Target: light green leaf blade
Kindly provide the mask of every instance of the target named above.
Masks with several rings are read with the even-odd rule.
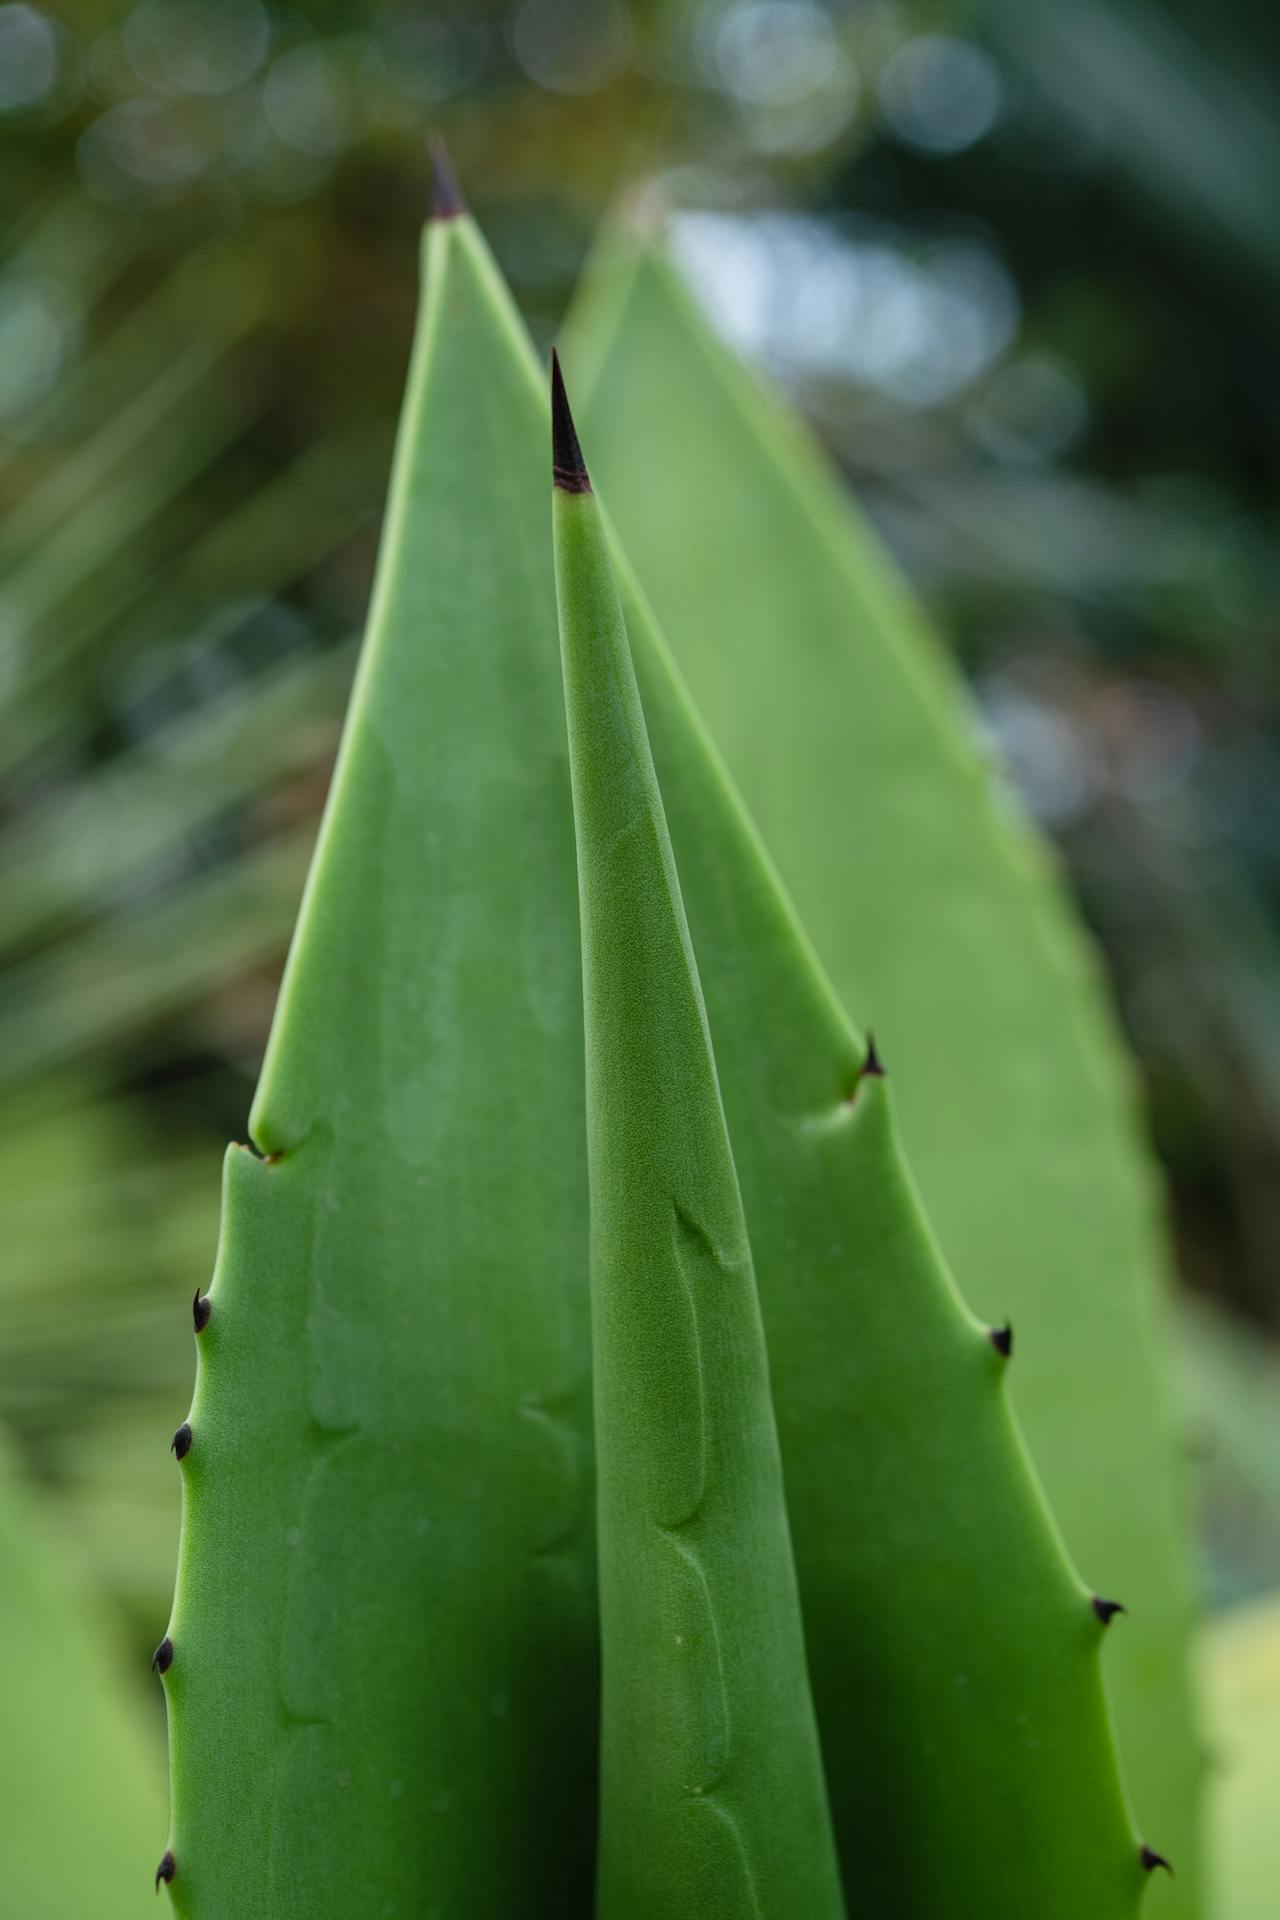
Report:
[[[698,981],[599,511],[589,489],[554,492],[555,552],[577,834],[583,946],[603,1691],[597,1916],[606,1920],[695,1913],[710,1920],[756,1920],[763,1914],[833,1920],[843,1912],[810,1694],[752,1262]]]
[[[867,1050],[848,1026],[690,707],[624,562],[623,600],[701,971],[760,1288],[814,1691],[850,1909],[912,1920],[1015,1920],[1134,1914],[1147,1878],[1123,1798],[1098,1657],[1108,1627],[1068,1565],[1007,1407],[1003,1343],[964,1310],[920,1210],[892,1120],[890,1081],[866,1070]]]
[[[161,1751],[124,1679],[122,1649],[71,1586],[71,1565],[30,1496],[19,1486],[7,1454],[0,1458],[0,1697],[3,1701],[3,1735],[0,1739],[0,1855],[4,1909],[24,1920],[138,1920],[146,1912],[162,1814]]]
[[[1203,1666],[1213,1759],[1209,1791],[1211,1880],[1215,1920],[1270,1920],[1280,1882],[1280,1826],[1275,1818],[1280,1791],[1280,1600],[1274,1597],[1220,1617],[1211,1625],[1204,1645]]]
[[[426,281],[370,622],[346,732],[250,1125],[260,1151],[228,1154],[222,1240],[203,1330],[184,1479],[184,1530],[171,1639],[173,1901],[185,1920],[340,1920],[361,1914],[561,1915],[582,1909],[590,1874],[596,1697],[580,992],[571,813],[546,532],[544,422],[470,221],[455,218],[428,229]]]
[[[967,732],[957,691],[919,612],[796,426],[715,342],[662,261],[646,248],[618,239],[602,256],[570,330],[570,355],[597,479],[682,671],[846,1008],[882,1035],[894,1070],[906,1150],[964,1297],[992,1321],[1014,1320],[1019,1340],[1016,1398],[1032,1454],[1075,1561],[1089,1581],[1129,1606],[1126,1632],[1112,1634],[1105,1654],[1128,1779],[1142,1827],[1179,1868],[1150,1902],[1162,1920],[1196,1911],[1198,1774],[1187,1666],[1190,1607],[1160,1298],[1162,1254],[1151,1176],[1135,1135],[1132,1104],[1089,955],[1028,835],[991,787]],[[659,486],[643,453],[659,417],[670,439]]]

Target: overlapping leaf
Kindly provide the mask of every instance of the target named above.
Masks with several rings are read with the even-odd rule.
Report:
[[[227,1161],[224,1223],[184,1461],[185,1521],[167,1684],[173,1732],[172,1897],[184,1917],[281,1915],[570,1913],[590,1877],[596,1688],[588,1417],[585,1162],[577,928],[570,802],[550,591],[541,418],[471,227],[450,219],[428,229],[427,280],[375,594],[355,696],[250,1127],[261,1154],[234,1148]]]
[[[751,1257],[698,979],[600,513],[579,472],[554,492],[556,563],[581,891],[591,1214],[591,1281],[603,1676],[597,1920],[646,1920],[654,1914],[694,1913],[729,1920],[802,1913],[814,1920],[844,1920],[840,1886],[809,1685],[764,1342]],[[561,387],[559,433],[574,447]]]
[[[1187,1665],[1190,1608],[1161,1307],[1162,1248],[1151,1173],[1135,1134],[1131,1095],[1089,954],[1029,835],[984,771],[951,676],[914,603],[793,421],[728,357],[654,251],[617,237],[589,278],[570,342],[597,479],[699,709],[739,786],[845,1008],[880,1034],[893,1065],[907,1152],[963,1296],[993,1322],[1011,1318],[1018,1331],[1016,1398],[1033,1456],[1074,1558],[1088,1580],[1127,1603],[1131,1617],[1106,1650],[1126,1769],[1141,1822],[1177,1855],[1178,1881],[1161,1889],[1152,1911],[1186,1915],[1196,1908],[1196,1812],[1201,1761],[1193,1734]],[[645,452],[659,417],[668,424],[659,482]]]

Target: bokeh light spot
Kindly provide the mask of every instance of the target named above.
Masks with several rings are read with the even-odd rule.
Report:
[[[58,76],[59,57],[57,33],[51,21],[35,7],[23,4],[0,5],[0,111],[14,111],[39,105],[52,91]]]
[[[78,306],[62,282],[43,279],[10,279],[0,283],[0,420],[12,421],[50,390],[78,345],[81,317]]]
[[[1004,462],[1017,465],[1035,465],[1050,462],[1077,441],[1088,423],[1088,404],[1084,389],[1077,375],[1061,361],[1044,355],[1026,355],[997,371],[970,411],[969,428],[985,452]]]
[[[290,51],[274,62],[263,83],[263,103],[268,121],[279,138],[302,154],[319,158],[337,153],[353,138],[354,102],[351,80],[335,52],[321,45],[308,45]]]
[[[971,42],[945,35],[925,35],[909,40],[887,61],[879,80],[880,105],[887,125],[900,139],[924,151],[942,156],[963,152],[989,132],[998,117],[1002,100],[1002,82],[997,64],[985,50]]]
[[[920,259],[897,229],[868,222],[839,224],[817,217],[771,212],[752,216],[687,210],[672,222],[672,250],[717,326],[741,349],[769,364],[786,379],[841,379],[879,389],[905,405],[926,407],[948,401],[1005,353],[1019,326],[1019,303],[1012,279],[993,252],[975,242],[948,243]]]
[[[204,170],[209,152],[191,122],[160,99],[140,98],[117,103],[92,123],[80,140],[76,156],[87,190],[103,201],[121,206],[159,204],[172,198]]]
[[[831,143],[851,123],[858,99],[858,75],[827,14],[810,0],[746,0],[728,11],[716,32],[714,55],[720,77],[737,103],[749,140],[762,151],[815,151]]]
[[[271,30],[267,15],[259,0],[221,0],[215,5],[196,0],[145,0],[130,13],[123,26],[123,41],[126,55],[139,78],[150,84],[171,87],[201,95],[219,95],[233,91],[255,73],[267,54]]]
[[[599,0],[598,4],[576,0],[524,0],[512,22],[511,39],[515,55],[534,82],[549,91],[571,95],[591,93],[609,81],[625,66],[632,52],[633,32],[629,11],[616,0]]]

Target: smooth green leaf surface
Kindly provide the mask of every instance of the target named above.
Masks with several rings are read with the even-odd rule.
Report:
[[[1215,1920],[1268,1920],[1274,1912],[1280,1876],[1280,1826],[1275,1815],[1280,1793],[1280,1601],[1274,1597],[1220,1617],[1206,1635],[1203,1666],[1213,1761],[1209,1792],[1211,1879]]]
[[[1073,1920],[1135,1914],[1147,1879],[1123,1797],[1098,1658],[1106,1628],[1068,1563],[1029,1467],[1003,1391],[1010,1360],[962,1305],[921,1212],[892,1121],[891,1079],[865,1071],[866,1049],[844,1018],[672,670],[634,581],[624,578],[624,604],[700,967],[760,1288],[814,1690],[849,1910],[910,1920]]]
[[[546,409],[536,364],[474,228],[462,219],[437,230],[368,643],[251,1128],[261,1153],[230,1152],[223,1234],[183,1464],[185,1523],[168,1688],[173,1732],[173,1899],[191,1920],[363,1915],[371,1890],[402,1913],[571,1915],[590,1911],[596,1721],[580,975],[571,818],[546,500]],[[916,1212],[875,1084],[853,1094],[862,1050],[830,1000],[638,612],[632,635],[721,1068],[773,1360],[777,1419],[831,1792],[856,1814],[842,1832],[851,1912],[1076,1918],[1130,1914],[1144,1879],[1116,1783],[1096,1667],[1101,1629],[1050,1531],[1003,1410],[998,1355],[956,1302]]]
[[[621,241],[602,256],[571,329],[568,354],[597,481],[704,719],[742,793],[845,1007],[882,1038],[893,1069],[907,1153],[964,1297],[985,1317],[1017,1326],[1016,1398],[1032,1454],[1075,1561],[1089,1582],[1126,1603],[1131,1617],[1110,1637],[1106,1658],[1129,1783],[1143,1830],[1178,1866],[1150,1904],[1164,1920],[1196,1911],[1198,1761],[1187,1672],[1189,1601],[1160,1299],[1162,1252],[1151,1174],[1136,1137],[1131,1098],[1089,955],[1030,838],[985,774],[965,723],[960,696],[921,615],[795,424],[731,361],[655,254]],[[799,1489],[791,1513],[798,1539],[805,1522]],[[717,1047],[712,971],[702,956]],[[757,1248],[766,1318],[771,1288]],[[755,1232],[750,1182],[742,1169],[749,1224]],[[722,1060],[731,1130],[736,1119]]]
[[[228,1153],[222,1243],[199,1347],[168,1690],[172,1732],[174,1903],[184,1920],[448,1920],[575,1912],[590,1895],[596,1712],[580,972],[571,813],[546,526],[544,418],[470,222],[446,221],[428,229],[426,281],[371,616],[347,728],[250,1125],[258,1149]]]
[[[591,1216],[591,1281],[603,1683],[597,1920],[689,1914],[716,1920],[836,1919],[843,1911],[808,1681],[755,1279],[697,976],[599,512],[591,492],[554,491],[556,565],[575,806],[582,922]]]
[[[0,1909],[21,1920],[137,1920],[148,1911],[149,1879],[162,1819],[162,1773],[159,1743],[123,1680],[123,1646],[74,1590],[72,1566],[32,1499],[19,1485],[7,1454],[0,1456],[0,1825]]]

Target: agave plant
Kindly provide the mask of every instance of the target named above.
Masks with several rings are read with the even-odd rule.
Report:
[[[787,425],[769,419],[641,261],[601,268],[575,344],[620,515],[616,532],[596,501],[558,372],[552,421],[538,360],[440,155],[422,301],[371,613],[344,736],[248,1132],[226,1158],[222,1238],[212,1284],[194,1300],[198,1384],[173,1444],[183,1482],[182,1544],[173,1616],[155,1655],[170,1714],[172,1814],[157,1879],[189,1920],[382,1915],[1028,1916],[1133,1915],[1169,1848],[1165,1913],[1197,1911],[1193,1748],[1186,1692],[1184,1612],[1145,1175],[1078,940],[1041,869],[1001,820],[937,660]],[[656,397],[626,361],[667,327],[681,388]],[[909,1058],[902,1134],[881,1053],[848,1020],[882,996],[884,1059]],[[1139,1650],[1117,1674],[1123,1741],[1114,1740],[1101,1655],[1124,1632]],[[1005,1385],[1031,1349],[1020,1406],[1066,1545],[1020,1438]],[[930,1063],[913,1050],[913,1025],[951,1037],[969,1007],[973,1026]],[[952,1245],[989,1314],[969,1312],[943,1255]],[[691,695],[649,609],[646,588],[669,625]],[[1094,1443],[1134,1442],[1099,1468]],[[906,1159],[918,1136],[922,1200]]]

